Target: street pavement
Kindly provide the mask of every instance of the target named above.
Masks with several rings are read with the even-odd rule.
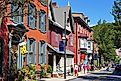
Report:
[[[70,81],[121,81],[121,76],[113,75],[112,74],[112,73],[114,69],[113,67],[111,71],[102,70],[98,72],[94,72],[84,76],[80,76],[75,79],[71,80],[67,80]]]
[[[92,72],[86,73],[84,74],[84,72],[79,72],[78,74],[80,75],[77,77],[77,76],[67,76],[65,80],[64,77],[59,77],[59,78],[43,78],[40,80],[39,81],[83,81],[84,80],[84,81],[90,81],[93,80],[93,77],[95,79],[96,75],[99,75],[99,74],[95,74],[95,73],[100,73],[100,72],[103,72],[103,70],[105,70],[106,68],[104,68],[100,70],[96,70]],[[94,75],[94,76],[90,76],[90,75]],[[95,76],[95,77],[94,76]]]

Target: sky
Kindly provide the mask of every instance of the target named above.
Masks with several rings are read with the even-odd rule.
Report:
[[[92,26],[92,25],[96,25],[99,20],[101,19],[102,20],[106,20],[108,22],[113,22],[114,21],[113,17],[110,12],[111,12],[113,4],[113,1],[115,0],[52,0],[53,2],[57,2],[57,4],[59,7],[64,6],[66,6],[68,3],[69,2],[73,13],[74,12],[80,12],[84,13],[84,15],[89,17],[90,21],[89,25]]]

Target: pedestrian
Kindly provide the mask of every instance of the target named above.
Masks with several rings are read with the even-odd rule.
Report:
[[[74,69],[75,75],[76,76],[78,76],[78,65],[75,65]]]
[[[86,65],[84,63],[83,67],[84,73],[85,74],[86,69]]]
[[[90,66],[91,65],[87,64],[87,72],[91,71],[90,70]]]

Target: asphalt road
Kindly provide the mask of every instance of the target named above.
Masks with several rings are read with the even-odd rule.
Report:
[[[111,72],[105,70],[99,71],[101,72],[96,72],[89,74],[85,76],[80,76],[77,78],[73,80],[68,80],[71,81],[121,81],[121,76],[113,75],[112,74],[112,73],[114,69],[112,69]]]

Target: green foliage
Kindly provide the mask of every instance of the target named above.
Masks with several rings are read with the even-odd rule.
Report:
[[[114,3],[113,7],[112,8],[112,14],[114,17],[114,19],[118,26],[121,26],[121,0],[115,0]]]
[[[32,79],[30,80],[35,81],[36,79],[35,69],[35,65],[31,64],[29,67],[28,65],[19,70],[18,71],[18,80],[20,81]]]
[[[118,27],[116,26],[112,23],[106,23],[106,21],[103,21],[101,24],[101,20],[99,20],[98,25],[97,25],[93,27],[94,33],[93,38],[94,36],[94,41],[95,39],[98,44],[99,50],[99,52],[102,56],[103,54],[103,56],[105,60],[110,60],[108,59],[113,60],[115,60],[116,55],[115,50],[117,48],[121,47],[121,40],[120,42],[121,36],[121,31],[116,29]]]
[[[47,73],[52,73],[52,67],[49,65],[48,64]]]

